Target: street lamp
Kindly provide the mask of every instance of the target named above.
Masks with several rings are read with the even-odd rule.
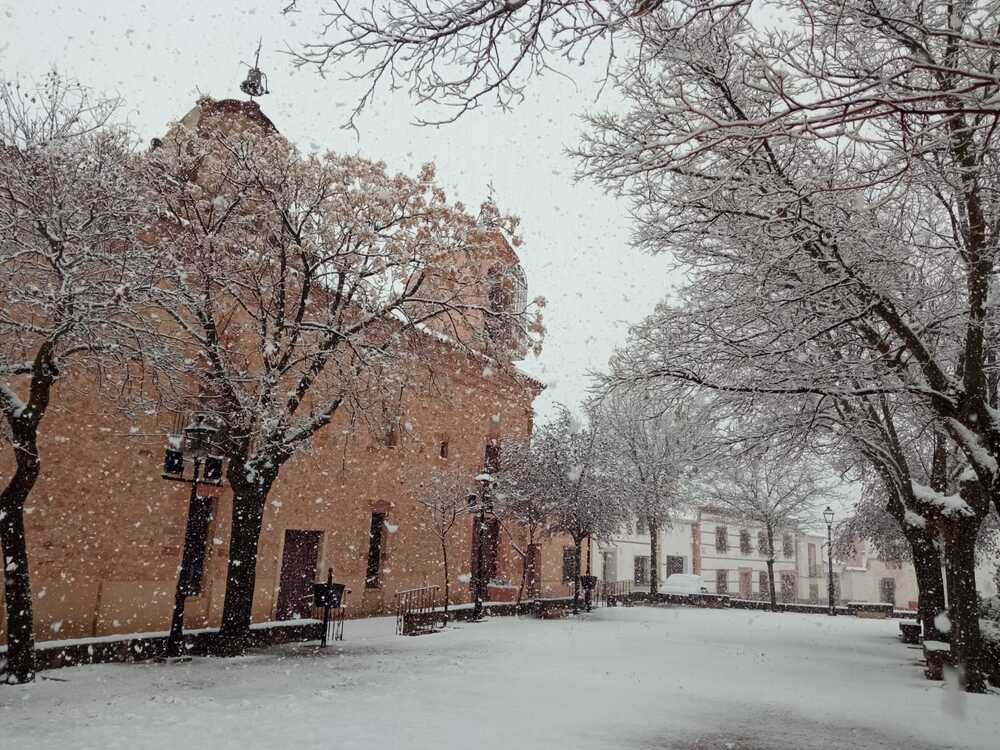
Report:
[[[828,560],[828,586],[829,608],[829,616],[836,616],[835,603],[835,596],[833,576],[832,555],[832,525],[834,513],[831,507],[827,506],[822,515],[828,527],[828,542],[827,546]]]
[[[195,414],[181,436],[173,436],[165,449],[163,479],[188,483],[191,487],[183,550],[175,594],[175,600],[166,647],[166,657],[175,658],[182,655],[184,613],[186,597],[197,592],[200,588],[199,561],[203,564],[203,558],[211,498],[199,495],[199,486],[222,486],[223,459],[211,454],[212,440],[218,431],[207,414]],[[185,473],[187,459],[185,454],[189,454],[192,467],[190,476]]]

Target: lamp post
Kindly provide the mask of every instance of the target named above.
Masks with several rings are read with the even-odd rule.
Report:
[[[828,586],[829,608],[829,616],[836,616],[835,603],[835,594],[833,577],[832,554],[832,525],[834,514],[831,507],[827,506],[823,513],[823,517],[828,527],[828,542],[827,546],[828,560]]]
[[[196,575],[199,561],[203,564],[204,545],[207,528],[210,498],[199,495],[199,486],[205,485],[218,487],[222,485],[222,458],[211,455],[212,439],[217,431],[206,414],[195,414],[190,424],[184,428],[182,437],[173,439],[165,449],[163,479],[191,484],[191,488],[182,555],[175,593],[175,599],[165,654],[168,659],[182,656],[184,614],[186,597],[200,590],[200,576]],[[189,454],[192,471],[189,477],[185,472],[185,453]]]

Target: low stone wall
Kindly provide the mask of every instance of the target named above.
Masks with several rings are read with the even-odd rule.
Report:
[[[161,657],[165,654],[167,633],[150,633],[122,636],[111,636],[52,642],[41,642],[37,644],[35,654],[37,670],[44,670],[87,664],[121,662],[135,662]],[[320,640],[322,633],[322,623],[316,620],[300,620],[293,623],[265,623],[251,626],[250,647],[261,648],[282,643]],[[186,653],[193,655],[206,655],[217,632],[216,628],[185,632]]]
[[[653,594],[646,592],[632,592],[626,595],[630,603],[661,604],[676,604],[692,606],[704,606],[694,604],[688,595],[676,595],[660,593]],[[778,602],[773,611],[813,614],[828,614],[829,606],[825,604],[810,604]],[[728,597],[724,606],[737,609],[772,611],[771,603],[767,600],[734,598]],[[856,616],[859,610],[864,610],[864,603],[854,603],[850,606],[835,606],[835,614],[846,616]],[[890,617],[901,619],[914,619],[918,616],[916,611],[892,609]],[[876,604],[871,607],[879,606],[880,611],[884,608]]]
[[[498,616],[509,616],[538,615],[539,610],[543,603],[549,606],[560,606],[571,609],[573,601],[573,597],[558,597],[541,600],[525,600],[520,603],[512,602],[485,602],[484,607],[484,614],[489,617]],[[473,617],[474,609],[472,604],[463,604],[449,607],[449,621],[470,621]],[[585,605],[581,596],[580,601],[581,608]]]

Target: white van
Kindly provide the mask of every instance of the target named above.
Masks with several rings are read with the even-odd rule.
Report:
[[[699,575],[674,573],[670,575],[667,579],[661,591],[666,594],[696,597],[709,592],[703,580]]]

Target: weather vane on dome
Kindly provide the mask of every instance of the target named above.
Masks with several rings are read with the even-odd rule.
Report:
[[[254,97],[259,97],[264,95],[270,93],[267,87],[267,77],[262,72],[259,67],[259,60],[262,43],[262,39],[259,41],[254,64],[252,67],[241,61],[242,64],[248,65],[249,69],[246,79],[240,85],[240,89],[249,96],[252,102]]]

